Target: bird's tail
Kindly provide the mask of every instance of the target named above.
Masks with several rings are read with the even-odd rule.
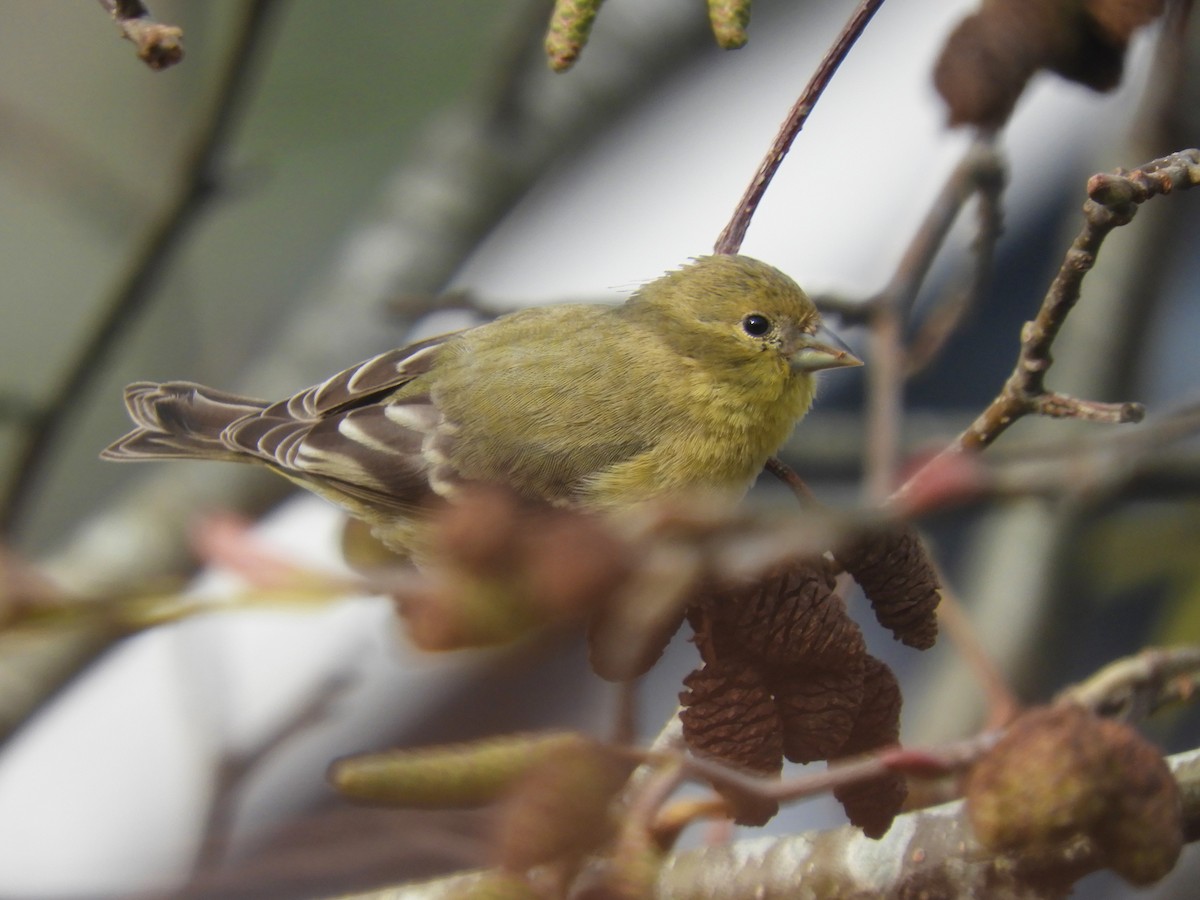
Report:
[[[190,382],[137,382],[125,389],[125,403],[130,416],[138,427],[115,442],[101,453],[101,458],[117,461],[180,458],[249,461],[249,456],[225,443],[222,436],[228,426],[243,417],[261,412],[268,404],[262,401],[223,392]]]

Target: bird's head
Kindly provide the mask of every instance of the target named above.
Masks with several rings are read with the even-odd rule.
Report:
[[[667,337],[683,354],[701,361],[750,369],[809,375],[817,370],[863,364],[834,336],[821,326],[820,316],[813,302],[789,276],[760,260],[738,255],[702,256],[646,285],[627,302],[632,309],[661,319]]]

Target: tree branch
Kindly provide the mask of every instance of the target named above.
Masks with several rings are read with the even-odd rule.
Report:
[[[1047,392],[1044,377],[1052,364],[1051,347],[1080,296],[1083,279],[1094,265],[1098,251],[1110,231],[1131,221],[1139,205],[1152,197],[1200,185],[1200,150],[1188,149],[1151,162],[1129,173],[1119,169],[1115,173],[1094,175],[1088,182],[1089,199],[1084,205],[1085,225],[1068,251],[1035,319],[1024,326],[1017,364],[997,397],[957,439],[949,450],[979,450],[991,444],[1018,419],[1030,413],[1122,423],[1141,421],[1144,409],[1135,403],[1105,404]]]

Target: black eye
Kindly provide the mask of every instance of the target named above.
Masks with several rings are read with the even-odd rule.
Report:
[[[756,337],[765,335],[771,328],[771,323],[769,319],[762,315],[758,314],[749,314],[742,321],[742,326],[745,332],[750,335]]]

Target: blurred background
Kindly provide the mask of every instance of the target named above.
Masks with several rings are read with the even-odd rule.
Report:
[[[711,247],[791,104],[850,10],[850,3],[757,1],[745,49],[718,51],[698,0],[607,0],[580,64],[554,76],[540,53],[548,2],[157,0],[154,17],[185,29],[185,61],[163,73],[148,71],[95,2],[8,0],[0,33],[0,457],[9,487],[6,587],[35,576],[91,599],[172,589],[197,568],[196,529],[225,510],[254,518],[257,545],[304,564],[339,572],[340,513],[262,472],[210,463],[122,466],[99,462],[97,452],[127,429],[120,389],[131,380],[188,379],[258,396],[284,396],[378,351],[518,305],[571,299],[610,300]],[[196,896],[318,897],[479,864],[482,824],[474,816],[351,809],[324,785],[324,768],[340,754],[548,725],[608,729],[614,700],[574,642],[483,654],[422,655],[406,645],[384,598],[362,597],[312,607],[214,613],[124,639],[88,622],[0,633],[0,897]],[[1148,643],[1197,640],[1196,506],[1180,496],[1072,504],[1025,501],[929,521],[930,541],[991,652],[1030,702]],[[787,270],[813,294],[865,300],[885,284],[969,138],[948,128],[929,74],[945,36],[974,5],[966,0],[885,3],[820,103],[751,225],[743,251]],[[1087,176],[1198,144],[1194,27],[1176,80],[1165,83],[1154,27],[1134,42],[1122,87],[1107,96],[1039,75],[1001,139],[1010,168],[1003,235],[988,292],[939,356],[906,389],[905,452],[944,444],[989,401],[1012,366],[1019,336],[1077,229]],[[1198,197],[1155,200],[1111,239],[1056,350],[1053,386],[1085,397],[1143,400],[1153,412],[1195,397]],[[851,610],[905,684],[904,740],[924,742],[970,734],[982,716],[982,695],[947,642],[923,655],[896,646],[859,603]],[[856,373],[825,378],[817,407],[789,447],[788,459],[829,503],[860,498],[863,387]],[[652,736],[670,713],[695,650],[679,639],[642,690],[642,729]],[[939,257],[916,314],[961,274],[974,223],[968,211]],[[836,803],[817,801],[789,808],[769,827],[778,833],[841,823]],[[189,183],[205,133],[218,135],[177,232],[163,225]],[[186,587],[197,598],[237,594],[238,576],[209,568]],[[1023,423],[1005,443],[1058,438],[1083,429],[1045,421]],[[1196,745],[1196,725],[1180,716],[1154,733],[1172,751]],[[1187,896],[1193,853],[1149,896]],[[426,312],[444,290],[467,296],[476,312]],[[1096,875],[1086,896],[1129,896],[1121,882]],[[848,326],[839,331],[871,363],[862,334]],[[241,52],[232,101],[220,95]]]

